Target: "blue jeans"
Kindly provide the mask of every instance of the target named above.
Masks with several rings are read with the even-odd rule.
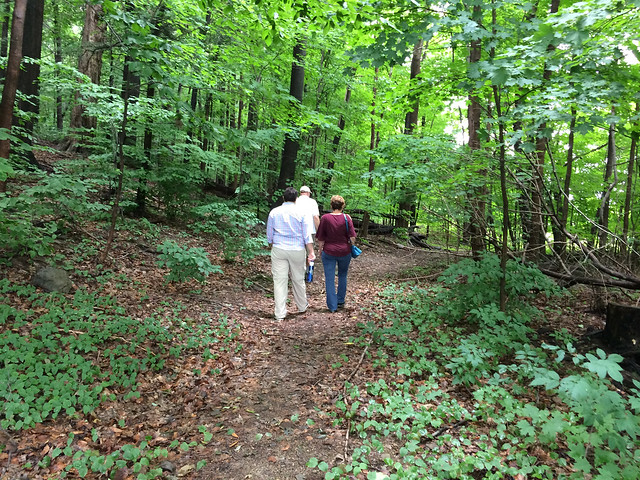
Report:
[[[347,275],[350,262],[352,258],[350,254],[345,256],[338,257],[327,254],[323,251],[321,255],[323,265],[326,291],[326,301],[328,309],[331,311],[337,310],[338,304],[344,304],[346,295],[347,285]],[[336,264],[338,269],[338,286],[336,294],[335,277]]]

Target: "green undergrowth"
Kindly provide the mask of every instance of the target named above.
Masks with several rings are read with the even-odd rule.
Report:
[[[234,352],[242,347],[237,341],[239,327],[224,316],[217,317],[204,315],[197,319],[188,318],[181,305],[168,301],[144,318],[135,318],[129,315],[113,296],[78,289],[72,297],[51,293],[43,294],[31,286],[18,285],[2,279],[0,283],[0,411],[0,428],[17,435],[22,431],[64,415],[71,419],[85,418],[104,403],[139,398],[141,377],[163,371],[173,376],[174,362],[187,356],[200,358],[203,365],[223,352]],[[104,474],[126,466],[139,473],[138,478],[155,478],[160,470],[149,467],[153,460],[167,455],[165,449],[150,448],[147,442],[125,446],[107,456],[76,447],[71,440],[67,448],[54,448],[39,467],[44,467],[59,456],[69,456],[67,470],[85,475],[88,471]]]
[[[513,261],[508,264],[506,278],[508,301],[506,311],[500,311],[498,287],[501,273],[497,257],[487,256],[481,262],[463,261],[447,269],[432,288],[392,284],[385,291],[375,312],[387,312],[363,326],[363,338],[372,338],[369,357],[374,369],[373,378],[364,385],[346,384],[346,395],[336,402],[333,413],[335,424],[350,430],[354,448],[350,460],[337,465],[312,457],[307,466],[324,472],[325,479],[499,479],[522,478],[565,479],[640,479],[640,401],[638,381],[626,391],[622,390],[621,356],[600,351],[578,353],[575,341],[566,331],[556,332],[545,342],[538,338],[534,325],[546,324],[544,310],[533,305],[551,304],[557,296],[568,295],[535,268]]]

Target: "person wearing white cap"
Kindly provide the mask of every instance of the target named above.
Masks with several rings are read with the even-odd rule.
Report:
[[[300,195],[296,201],[296,205],[303,211],[305,215],[311,217],[313,221],[313,234],[315,235],[320,222],[320,217],[318,204],[315,200],[311,198],[311,189],[305,185],[300,188]]]

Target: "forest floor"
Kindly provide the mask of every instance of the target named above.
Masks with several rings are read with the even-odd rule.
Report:
[[[363,246],[364,254],[351,263],[346,308],[332,314],[326,309],[323,269],[318,261],[314,281],[308,285],[309,310],[302,314],[291,312],[283,322],[274,322],[270,257],[262,255],[249,263],[224,262],[220,241],[188,235],[177,229],[162,226],[162,237],[205,249],[213,262],[221,265],[224,273],[211,275],[205,283],[172,284],[164,282],[168,270],[159,268],[157,246],[162,240],[121,228],[101,274],[96,271],[96,261],[105,237],[104,227],[83,225],[58,241],[56,261],[69,270],[76,288],[114,297],[129,317],[141,320],[157,315],[169,324],[177,319],[197,327],[200,318],[218,322],[218,346],[213,348],[215,358],[205,359],[202,348],[187,349],[177,358],[167,354],[162,371],[142,371],[136,379],[139,396],[128,397],[125,391],[114,391],[116,398],[85,415],[61,415],[16,433],[0,430],[0,480],[33,480],[59,478],[72,461],[69,455],[51,455],[71,444],[74,450],[95,451],[105,456],[127,445],[147,444],[147,448],[167,448],[169,457],[152,460],[162,464],[163,478],[239,480],[320,480],[324,473],[306,466],[311,457],[335,465],[348,462],[359,439],[349,435],[346,423],[335,423],[336,401],[344,395],[346,381],[362,386],[381,378],[393,381],[396,375],[392,368],[373,367],[360,325],[386,318],[388,306],[381,303],[381,293],[395,284],[408,282],[425,287],[435,283],[439,273],[462,256],[442,250],[417,249],[402,244],[394,237],[374,236]],[[589,340],[589,334],[604,328],[604,315],[593,311],[595,296],[590,289],[575,288],[568,304],[560,305],[550,320],[552,330],[565,329],[576,337]],[[38,265],[30,259],[15,259],[0,275],[18,285],[28,285]],[[137,478],[137,473],[122,467],[111,478],[126,480]],[[460,386],[441,385],[454,397],[468,396]],[[8,302],[19,308],[29,300],[13,294]],[[78,478],[78,470],[70,469],[66,478]],[[90,472],[84,478],[107,478]],[[105,362],[100,351],[94,361]],[[41,463],[46,456],[53,457],[50,462]]]
[[[283,322],[274,322],[270,262],[267,256],[259,257],[249,264],[222,263],[224,273],[211,276],[205,284],[174,285],[163,282],[166,272],[156,267],[157,252],[122,231],[110,259],[113,276],[102,286],[104,293],[115,296],[130,316],[144,318],[162,306],[183,318],[198,319],[204,314],[226,319],[227,339],[222,339],[217,358],[204,361],[199,353],[168,360],[161,374],[150,372],[138,378],[140,397],[127,400],[120,394],[117,401],[104,404],[88,416],[72,417],[60,416],[12,436],[15,452],[0,452],[0,480],[56,478],[69,462],[69,457],[59,457],[46,467],[34,467],[48,452],[66,446],[69,433],[73,431],[77,448],[95,449],[105,454],[126,444],[137,444],[149,438],[149,446],[167,446],[171,441],[198,442],[197,447],[171,450],[163,466],[163,478],[287,480],[320,479],[325,475],[306,466],[311,457],[333,464],[346,463],[359,439],[348,436],[344,423],[335,427],[331,414],[347,380],[357,384],[394,375],[372,367],[362,342],[353,341],[362,335],[358,325],[386,315],[379,305],[379,294],[394,283],[412,281],[425,286],[435,281],[439,273],[458,257],[435,250],[423,250],[402,246],[390,237],[374,237],[364,248],[364,254],[350,265],[347,307],[333,314],[326,309],[323,270],[319,261],[313,282],[307,286],[310,308],[304,314],[290,313]],[[572,317],[558,315],[556,329],[565,327],[577,334],[604,327],[601,315],[590,313],[587,294],[583,304],[572,305]],[[28,283],[34,266],[16,262],[6,276],[17,283]],[[79,277],[73,278],[78,288],[95,289],[95,278]],[[114,477],[120,480],[137,478],[134,473],[122,468]],[[215,256],[220,250],[202,239],[199,243]],[[25,477],[19,473],[28,462],[34,466]],[[202,442],[202,430],[212,434],[209,442]]]

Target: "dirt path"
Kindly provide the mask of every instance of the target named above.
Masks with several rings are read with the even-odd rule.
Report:
[[[234,361],[234,368],[224,379],[225,389],[217,395],[218,406],[213,409],[216,416],[205,423],[223,426],[205,453],[208,465],[192,477],[202,479],[234,479],[295,480],[324,478],[324,474],[305,467],[310,457],[331,462],[340,461],[354,446],[347,444],[345,428],[334,427],[330,418],[321,412],[330,410],[335,400],[342,392],[344,381],[352,375],[361,375],[367,369],[358,365],[364,349],[351,343],[352,337],[360,335],[357,323],[367,320],[366,308],[375,300],[377,292],[398,275],[403,276],[410,268],[443,261],[441,256],[430,252],[394,248],[380,243],[365,249],[365,255],[351,263],[347,308],[334,314],[329,313],[325,305],[324,276],[320,263],[317,267],[314,282],[307,288],[311,307],[303,314],[289,314],[283,323],[272,322],[273,301],[260,291],[244,292],[235,295],[232,307],[245,314],[241,321],[243,350]],[[266,258],[263,268],[269,269]]]

